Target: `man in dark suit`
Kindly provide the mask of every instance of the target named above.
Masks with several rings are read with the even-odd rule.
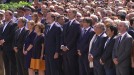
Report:
[[[127,31],[129,27],[129,25],[127,21],[121,21],[119,24],[118,29],[120,34],[119,35],[115,40],[115,44],[113,50],[113,54],[112,55],[113,61],[116,67],[116,75],[132,75],[130,74],[131,62],[131,55],[132,41],[133,40],[131,36],[129,35]]]
[[[60,40],[61,36],[61,28],[57,25],[55,21],[56,17],[54,13],[52,12],[51,12],[47,14],[46,19],[47,24],[48,22],[48,27],[45,32],[45,53],[46,67],[46,75],[60,75],[60,72],[61,68],[60,70],[59,57],[60,46],[60,42],[61,38]]]
[[[112,58],[112,53],[115,41],[115,37],[117,34],[117,28],[115,26],[111,25],[108,27],[107,28],[106,33],[108,36],[108,38],[106,42],[104,47],[104,51],[100,59],[100,62],[103,66],[104,64],[104,67],[106,75],[117,75],[114,73],[116,73],[114,64]]]
[[[68,13],[68,18],[69,16],[70,21],[66,23],[65,24],[63,27],[63,39],[62,43],[61,48],[63,51],[63,65],[64,75],[79,75],[78,72],[79,74],[78,69],[78,64],[77,49],[77,45],[78,39],[80,36],[80,32],[81,30],[79,22],[75,19],[76,17],[77,11],[74,9],[70,9]]]
[[[128,30],[128,32],[133,38],[134,40],[134,17],[132,18],[131,18],[129,22],[130,22],[130,26]]]
[[[14,48],[13,48],[15,52],[16,56],[17,65],[18,75],[28,75],[28,73],[26,69],[24,67],[24,61],[23,48],[24,43],[25,39],[28,34],[28,30],[25,28],[26,20],[24,17],[20,17],[18,20],[18,25],[19,29],[17,29],[15,33],[14,44]]]
[[[89,59],[90,63],[93,62],[94,70],[94,75],[105,75],[103,64],[102,66],[99,61],[103,52],[104,48],[104,45],[107,38],[107,35],[105,33],[105,29],[106,29],[104,24],[102,23],[97,23],[94,27],[95,34],[90,43],[92,43],[92,45],[90,45],[89,54]]]
[[[12,19],[13,15],[11,11],[6,11],[5,14],[5,21],[4,19],[3,24],[0,28],[0,42],[1,48],[3,52],[3,58],[4,62],[5,70],[6,75],[16,75],[16,64],[15,53],[14,53],[12,45],[13,41],[14,34],[15,30],[15,23],[12,22]]]
[[[90,75],[90,71],[88,57],[89,44],[94,34],[95,34],[93,28],[91,27],[92,23],[92,19],[88,17],[85,17],[83,20],[83,24],[82,22],[83,26],[83,29],[81,31],[81,35],[77,45],[77,50],[78,48],[77,52],[78,50],[79,60],[79,74],[82,75]]]

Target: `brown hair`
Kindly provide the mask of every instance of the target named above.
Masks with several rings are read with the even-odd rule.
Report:
[[[39,20],[38,13],[35,12],[31,15],[35,17],[36,17],[35,22],[36,24]]]
[[[27,22],[31,24],[29,25],[35,26],[35,22],[32,20],[31,20]]]
[[[44,27],[45,28],[43,24],[42,23],[38,23],[34,26],[39,28],[41,33],[45,32],[44,31]]]

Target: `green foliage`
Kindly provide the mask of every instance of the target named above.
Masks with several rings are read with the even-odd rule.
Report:
[[[31,6],[32,4],[27,2],[21,1],[19,3],[15,2],[11,2],[7,4],[0,4],[0,10],[3,9],[1,10],[6,10],[10,9],[15,10],[20,7],[27,6]]]

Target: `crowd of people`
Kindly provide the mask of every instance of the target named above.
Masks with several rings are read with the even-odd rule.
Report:
[[[79,0],[53,1],[45,1],[39,2],[38,0],[34,0],[32,6],[27,6],[21,7],[15,10],[10,9],[8,10],[0,10],[0,75],[37,75],[35,74],[42,75],[134,75],[134,1],[132,0],[126,1],[128,0],[109,0],[105,1],[101,0],[83,0],[77,1]]]

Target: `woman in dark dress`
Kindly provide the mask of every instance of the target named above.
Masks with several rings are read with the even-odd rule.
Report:
[[[35,25],[34,21],[30,20],[32,21],[28,21],[28,25],[29,33],[27,36],[25,40],[25,43],[23,48],[23,52],[25,56],[25,68],[29,70],[28,71],[29,75],[33,74],[35,72],[31,69],[30,68],[30,64],[32,55],[33,47],[33,40],[35,39],[36,33],[34,31],[34,25]]]
[[[36,23],[35,30],[36,34],[37,34],[34,40],[33,49],[33,53],[31,63],[32,66],[30,67],[34,70],[37,70],[39,75],[44,75],[45,65],[44,66],[45,62],[42,62],[44,58],[43,59],[44,55],[44,36],[42,35],[43,31],[43,29],[44,29],[42,24],[38,23],[37,25]]]

